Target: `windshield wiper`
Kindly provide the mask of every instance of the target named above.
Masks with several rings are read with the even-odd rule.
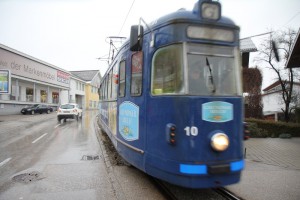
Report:
[[[214,92],[216,91],[213,79],[212,71],[210,65],[210,64],[207,57],[206,58],[206,64],[209,69],[210,75],[208,77],[211,84],[211,88],[210,88],[212,93],[216,93]]]

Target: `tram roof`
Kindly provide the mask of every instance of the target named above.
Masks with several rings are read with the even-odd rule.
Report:
[[[220,19],[218,20],[206,20],[201,18],[200,16],[199,5],[202,1],[201,0],[196,3],[195,3],[193,11],[184,9],[183,8],[176,11],[168,14],[159,18],[150,24],[150,27],[154,29],[157,27],[166,25],[171,23],[182,22],[186,21],[193,22],[193,21],[199,23],[199,19],[204,24],[212,24],[216,25],[217,24],[227,26],[236,26],[234,22],[230,19],[221,15]]]

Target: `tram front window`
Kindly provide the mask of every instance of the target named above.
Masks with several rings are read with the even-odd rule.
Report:
[[[221,46],[188,43],[183,44],[174,44],[157,50],[153,57],[152,68],[151,91],[152,95],[183,95],[208,96],[212,95],[219,96],[236,96],[242,94],[241,85],[241,72],[238,59],[240,55],[237,47],[227,47]],[[183,49],[188,50],[184,53]],[[186,48],[182,47],[186,44]],[[187,63],[186,67],[184,63]]]
[[[189,44],[188,47],[187,57],[188,67],[188,93],[191,95],[202,95],[206,96],[211,95],[221,96],[234,95],[241,95],[241,88],[240,80],[241,73],[237,62],[235,57],[239,56],[238,54],[234,55],[234,48],[232,47],[213,46],[207,45]]]
[[[160,49],[156,51],[153,58],[152,67],[152,79],[151,90],[153,95],[165,95],[184,94],[184,86],[183,82],[184,78],[183,70],[183,51],[182,44],[174,44]]]

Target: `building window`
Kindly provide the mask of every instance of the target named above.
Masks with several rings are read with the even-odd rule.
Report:
[[[26,101],[29,102],[33,102],[33,88],[26,88]]]
[[[11,93],[10,100],[18,100],[17,97],[17,86],[13,85],[12,85],[11,89]]]
[[[41,100],[42,103],[46,103],[47,101],[47,94],[46,90],[40,90],[40,94]]]
[[[52,103],[57,104],[59,103],[59,93],[57,92],[52,92]]]

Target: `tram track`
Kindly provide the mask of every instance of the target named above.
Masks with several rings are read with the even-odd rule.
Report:
[[[156,187],[164,196],[167,200],[178,200],[177,196],[171,191],[169,187],[166,186],[163,182],[158,179],[155,178],[148,175],[149,179],[153,182]]]
[[[226,189],[227,188],[219,187],[221,188],[217,188],[213,189],[214,191],[222,196],[228,200],[243,200],[243,199],[237,196],[233,193]]]
[[[170,187],[170,185],[169,184],[148,175],[148,177],[155,186],[163,195],[167,200],[191,199],[207,199],[238,200],[244,200],[236,195],[225,188],[221,187],[220,188],[204,189],[190,189],[174,186],[176,187]]]

